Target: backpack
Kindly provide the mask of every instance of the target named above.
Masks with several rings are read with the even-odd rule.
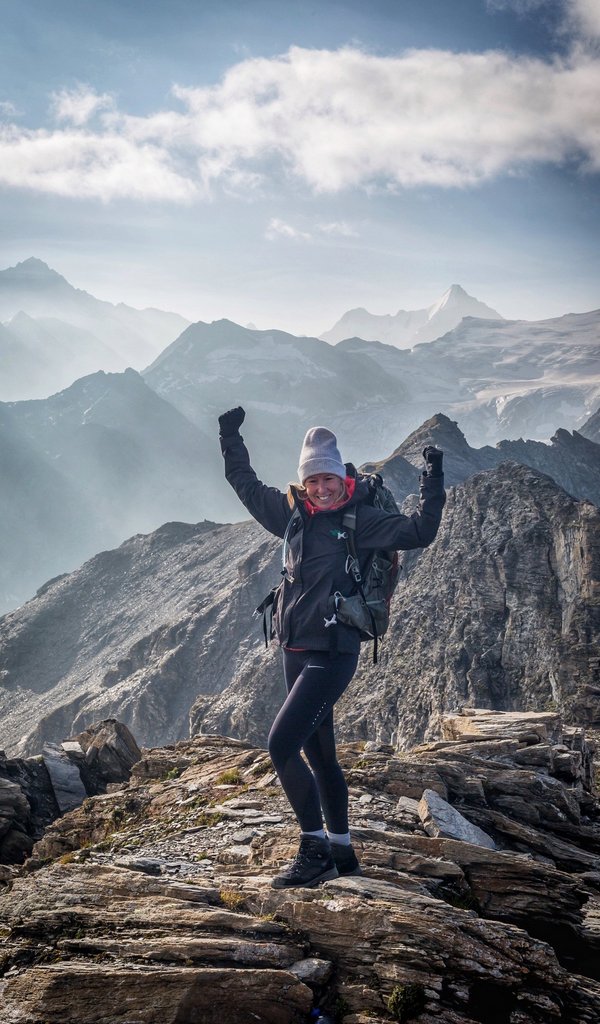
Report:
[[[356,534],[356,506],[344,513],[342,523],[346,536],[347,553],[346,570],[353,580],[358,592],[347,597],[339,593],[334,594],[335,615],[338,622],[358,628],[361,641],[374,640],[373,663],[377,664],[378,638],[384,635],[389,625],[391,599],[398,583],[401,569],[396,550],[377,549],[370,556],[363,575],[359,563],[355,540]],[[372,474],[368,479],[369,495],[366,502],[374,507],[395,513],[400,511],[391,491],[384,484],[380,474]]]
[[[356,532],[356,506],[343,513],[342,523],[347,548],[346,571],[351,577],[358,592],[345,597],[339,591],[333,594],[334,621],[357,628],[362,642],[374,640],[373,663],[377,664],[378,639],[386,633],[389,624],[390,602],[399,580],[401,568],[396,550],[376,549],[370,557],[363,575],[360,567],[355,540]],[[399,513],[399,508],[390,490],[384,484],[380,474],[373,474],[368,477],[359,474],[358,479],[368,480],[369,493],[365,503],[392,513]],[[266,647],[271,636],[271,622],[267,625],[267,616],[271,617],[273,603],[278,587],[274,587],[254,612],[263,616],[263,629]],[[282,575],[286,573],[286,559],[289,536],[301,516],[297,507],[289,519],[283,540],[282,559],[283,566]]]

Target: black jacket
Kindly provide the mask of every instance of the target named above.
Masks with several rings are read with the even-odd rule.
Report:
[[[409,517],[384,511],[364,503],[368,493],[367,484],[358,478],[353,496],[341,509],[309,514],[293,489],[294,500],[302,518],[289,538],[286,567],[287,573],[276,596],[273,623],[278,640],[281,646],[304,649],[327,650],[332,648],[331,628],[336,628],[335,647],[340,652],[354,653],[361,646],[357,629],[340,624],[327,628],[324,622],[332,617],[333,595],[337,590],[346,596],[353,592],[352,580],[345,570],[347,550],[341,527],[343,513],[352,505],[357,505],[356,544],[361,563],[375,549],[406,550],[428,546],[436,536],[446,498],[442,478],[423,476],[421,480],[419,510]],[[282,539],[293,511],[286,494],[259,481],[250,464],[249,455],[241,436],[237,434],[221,439],[226,477],[253,518],[269,531]]]

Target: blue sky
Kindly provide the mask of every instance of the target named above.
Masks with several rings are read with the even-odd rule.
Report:
[[[540,318],[599,307],[600,7],[595,0],[400,0],[392,2],[222,2],[101,0],[0,0],[0,143],[1,267],[38,255],[75,284],[105,299],[179,310],[192,319],[228,318],[305,333],[321,333],[348,308],[361,305],[378,314],[428,306],[453,282],[509,317]]]

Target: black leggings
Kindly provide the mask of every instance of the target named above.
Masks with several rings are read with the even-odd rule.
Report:
[[[333,719],[333,707],[350,682],[356,670],[359,654],[332,654],[321,651],[288,651],[284,649],[284,672],[288,695],[271,728],[268,743],[269,752],[283,788],[304,832],[318,831],[323,827],[323,816],[330,832],[341,834],[348,832],[348,789],[336,755]],[[302,748],[306,756],[310,769],[299,754]]]

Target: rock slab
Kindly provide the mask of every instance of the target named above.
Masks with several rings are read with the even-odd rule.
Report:
[[[480,828],[472,823],[434,791],[426,789],[418,806],[418,813],[428,836],[454,839],[493,850],[497,849],[493,839]]]

